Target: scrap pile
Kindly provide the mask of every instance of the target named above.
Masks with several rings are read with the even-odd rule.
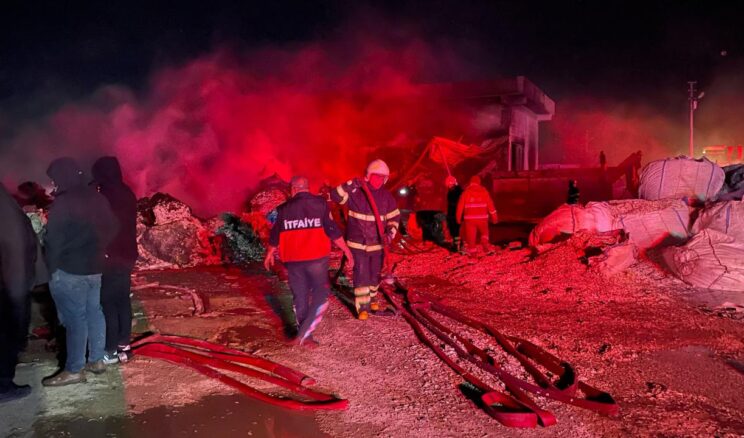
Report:
[[[642,172],[638,199],[591,203],[584,206],[564,205],[549,215],[530,234],[530,245],[543,252],[556,243],[580,231],[592,234],[607,234],[622,235],[613,243],[603,248],[603,254],[595,260],[607,274],[612,275],[634,264],[638,256],[654,249],[661,254],[660,260],[665,268],[690,285],[717,290],[744,291],[744,238],[739,218],[744,209],[741,199],[731,199],[743,182],[738,179],[738,170],[731,170],[728,176],[723,169],[706,159],[697,160],[681,157],[651,162]]]
[[[280,183],[274,178],[262,186],[245,204],[249,211],[238,214],[224,213],[217,217],[206,219],[198,218],[189,206],[168,194],[158,193],[138,201],[137,239],[139,252],[138,268],[146,270],[157,269],[176,269],[224,263],[239,264],[262,260],[264,252],[264,245],[268,237],[272,218],[278,205],[286,200],[287,196]]]

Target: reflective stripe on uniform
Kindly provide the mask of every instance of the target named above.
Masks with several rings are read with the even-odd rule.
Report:
[[[347,244],[349,248],[351,248],[361,250],[366,252],[370,252],[379,251],[383,249],[383,246],[378,244],[376,245],[366,245],[364,244],[351,241],[347,241]]]
[[[351,210],[349,210],[349,216],[360,220],[371,222],[375,222],[375,217],[372,215],[368,215],[364,214]],[[383,215],[379,218],[384,221],[384,219]]]
[[[338,195],[342,198],[339,204],[344,204],[348,201],[349,197],[348,193],[344,190],[342,186],[337,186],[336,191]]]
[[[361,220],[371,222],[375,222],[375,216],[357,212],[349,209],[349,216]],[[385,215],[381,215],[380,218],[381,221],[385,221],[397,216],[400,215],[400,210],[396,209],[391,212]]]
[[[468,220],[469,219],[488,219],[488,215],[466,215],[465,214],[464,219]]]
[[[487,204],[485,203],[466,203],[464,207],[465,208],[478,208],[487,207]]]

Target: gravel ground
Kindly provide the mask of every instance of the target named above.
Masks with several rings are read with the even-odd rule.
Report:
[[[527,339],[574,365],[584,382],[611,393],[621,406],[621,415],[614,419],[537,397],[536,401],[557,416],[556,426],[526,430],[505,428],[480,410],[461,390],[463,381],[422,344],[402,317],[373,317],[365,322],[355,320],[342,300],[332,297],[330,308],[315,335],[322,345],[315,349],[289,346],[283,328],[291,322],[290,299],[284,282],[256,270],[212,267],[178,271],[139,272],[135,296],[142,304],[151,330],[198,337],[250,351],[295,368],[317,379],[318,387],[351,401],[348,411],[315,413],[316,430],[295,436],[419,437],[559,436],[741,436],[744,432],[744,376],[726,362],[744,361],[744,326],[737,314],[695,302],[696,291],[664,273],[649,261],[641,262],[627,272],[607,278],[579,261],[575,246],[568,241],[533,259],[529,250],[501,251],[474,259],[437,249],[397,260],[395,276],[414,289],[473,318],[487,321],[504,333]],[[122,367],[127,403],[133,413],[164,406],[184,406],[216,394],[235,394],[228,387],[168,364],[141,357]],[[207,308],[202,315],[194,316],[191,295],[165,286],[188,287],[207,299]],[[471,332],[479,346],[488,346],[489,340]]]

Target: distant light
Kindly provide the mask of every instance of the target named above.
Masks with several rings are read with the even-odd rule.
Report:
[[[402,196],[406,196],[408,193],[408,189],[405,187],[404,187],[399,190],[399,194]]]

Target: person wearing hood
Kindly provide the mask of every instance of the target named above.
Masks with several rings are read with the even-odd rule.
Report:
[[[137,199],[132,190],[124,182],[118,158],[108,155],[97,160],[92,167],[92,175],[99,192],[106,197],[113,212],[118,220],[119,226],[118,232],[107,248],[103,269],[101,288],[101,302],[106,322],[106,340],[104,361],[107,365],[127,361],[131,350],[130,345],[132,316],[130,295],[131,283],[131,275],[138,256],[136,237]]]
[[[479,242],[486,252],[490,249],[489,233],[489,217],[492,223],[497,223],[498,219],[497,213],[490,195],[486,189],[481,185],[481,181],[478,175],[471,177],[468,187],[463,192],[458,203],[457,210],[457,221],[462,224],[466,250],[472,254],[475,250]]]
[[[37,238],[28,218],[4,187],[0,183],[0,257],[0,403],[18,399],[30,394],[31,389],[28,385],[20,386],[13,382],[19,353],[25,346],[30,316],[30,292],[34,284],[35,264],[37,256]]]
[[[44,240],[47,266],[51,276],[49,287],[57,309],[59,318],[66,331],[67,358],[63,371],[42,380],[43,386],[61,386],[85,381],[84,369],[96,374],[105,372],[107,366],[103,363],[105,338],[105,323],[100,300],[101,280],[105,250],[117,232],[118,224],[106,198],[89,185],[77,163],[71,158],[64,157],[53,161],[46,172],[55,186],[55,199],[50,208],[48,216],[47,230]],[[88,362],[86,365],[86,345],[88,352]]]

